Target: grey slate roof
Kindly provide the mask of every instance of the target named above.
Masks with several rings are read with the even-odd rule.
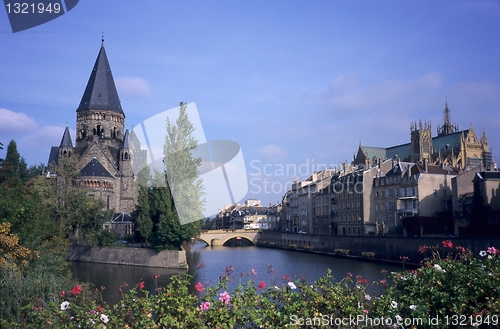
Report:
[[[97,158],[93,158],[80,172],[81,177],[82,176],[91,176],[104,177],[113,178],[113,177],[104,167],[99,161]]]
[[[125,131],[122,147],[122,149],[128,149],[130,148],[129,143],[129,131],[130,130],[126,129],[126,133]]]
[[[106,54],[104,44],[102,44],[91,74],[86,88],[77,111],[77,112],[89,109],[96,109],[109,110],[124,114],[120,102],[112,74]]]
[[[52,146],[50,152],[49,156],[48,165],[47,165],[50,169],[50,165],[53,164],[57,164],[58,162],[59,147],[55,146]]]
[[[361,149],[365,155],[369,159],[381,157],[382,159],[386,159],[397,158],[410,160],[411,156],[411,143],[404,144],[385,148],[361,146]],[[447,135],[432,137],[433,151],[437,153],[438,151],[455,149],[456,150],[460,149],[460,145],[462,132],[464,136],[468,136],[469,130],[464,130],[453,133]]]
[[[446,149],[446,144],[447,146],[448,144],[449,148],[459,149],[460,147],[460,143],[462,134],[462,132],[464,136],[467,136],[469,132],[469,129],[465,130],[446,135],[436,137],[432,138],[433,148],[436,153],[438,150],[442,150]]]
[[[406,143],[408,144],[404,144],[387,148],[386,151],[387,158],[391,158],[410,159],[411,157],[411,143]]]
[[[74,148],[73,147],[72,141],[71,139],[70,132],[68,127],[66,127],[59,147],[61,148],[66,147]]]
[[[375,147],[361,146],[361,149],[363,153],[367,159],[371,160],[374,158],[379,158],[385,159],[386,157],[386,150],[385,148]]]

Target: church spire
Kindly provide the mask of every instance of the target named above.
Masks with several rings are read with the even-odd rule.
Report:
[[[102,44],[82,98],[78,108],[77,112],[90,109],[107,110],[117,112],[124,115],[120,102],[112,74],[104,47],[104,37],[102,37]]]
[[[446,135],[454,133],[458,131],[458,126],[456,125],[452,125],[451,123],[451,119],[450,110],[448,107],[447,98],[445,104],[445,109],[443,110],[444,122],[442,126],[438,128],[438,136]]]
[[[73,148],[72,140],[71,139],[70,132],[68,126],[66,126],[60,145],[60,148]]]

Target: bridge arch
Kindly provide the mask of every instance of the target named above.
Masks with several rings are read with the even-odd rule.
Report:
[[[218,240],[221,242],[217,243],[220,244],[222,246],[227,242],[232,239],[236,239],[240,238],[241,240],[245,240],[250,242],[253,245],[255,245],[255,242],[251,239],[245,236],[235,235],[234,236],[228,237],[221,241],[221,240],[217,238],[210,239],[210,240],[200,236],[197,240],[202,241],[208,246],[212,246],[212,241],[214,240]]]
[[[227,238],[224,240],[223,240],[221,244],[222,246],[227,242],[232,239],[236,239],[245,240],[249,241],[252,245],[255,245],[254,241],[251,239],[245,236],[238,235],[234,235],[234,236]]]
[[[255,245],[256,241],[260,236],[260,232],[256,231],[242,230],[208,230],[200,232],[202,233],[198,238],[198,240],[202,241],[209,246],[216,245],[220,246],[226,244],[230,240],[234,239],[247,242],[250,242],[250,244]]]

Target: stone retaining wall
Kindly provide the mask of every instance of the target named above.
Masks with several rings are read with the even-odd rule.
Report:
[[[360,256],[363,252],[375,252],[376,258],[399,261],[401,257],[405,256],[410,258],[410,262],[417,263],[425,256],[419,252],[419,248],[423,246],[442,246],[442,241],[451,240],[455,247],[459,245],[474,252],[477,256],[480,250],[485,250],[490,246],[500,247],[500,238],[456,238],[450,239],[444,238],[396,237],[356,236],[339,236],[315,235],[287,233],[267,231],[263,231],[259,244],[265,246],[283,247],[289,249],[291,245],[297,249],[311,249],[315,251],[333,253],[335,249],[344,249],[349,250],[349,255],[356,255]],[[430,256],[429,251],[426,256]]]
[[[188,268],[185,251],[165,251],[157,252],[151,249],[139,248],[110,248],[88,247],[78,247],[74,246],[69,248],[67,260],[72,261],[76,261],[111,264],[130,265],[151,267],[174,268],[181,268],[186,269]]]

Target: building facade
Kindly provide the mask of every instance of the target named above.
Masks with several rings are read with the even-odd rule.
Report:
[[[108,60],[104,46],[104,39],[80,102],[76,111],[76,140],[74,146],[67,126],[65,130],[60,145],[52,148],[49,157],[49,170],[53,171],[60,158],[64,156],[77,157],[77,169],[79,173],[77,182],[77,186],[88,191],[88,194],[103,201],[108,209],[114,209],[115,213],[121,213],[130,214],[135,208],[137,202],[138,186],[133,170],[133,158],[139,156],[145,158],[145,154],[133,154],[129,139],[129,132],[125,128],[125,115],[120,102]]]
[[[377,147],[370,147],[359,145],[358,150],[354,158],[353,164],[363,164],[367,160],[373,160],[374,158],[391,159],[397,159],[408,162],[421,162],[426,158],[429,164],[440,165],[448,165],[462,169],[476,167],[482,165],[487,168],[492,165],[491,156],[488,146],[488,140],[484,131],[482,132],[481,136],[477,135],[471,124],[469,129],[460,131],[457,125],[451,125],[450,110],[446,101],[445,109],[443,110],[444,124],[437,128],[437,136],[432,137],[432,127],[431,122],[412,122],[410,125],[410,143],[385,148]]]

